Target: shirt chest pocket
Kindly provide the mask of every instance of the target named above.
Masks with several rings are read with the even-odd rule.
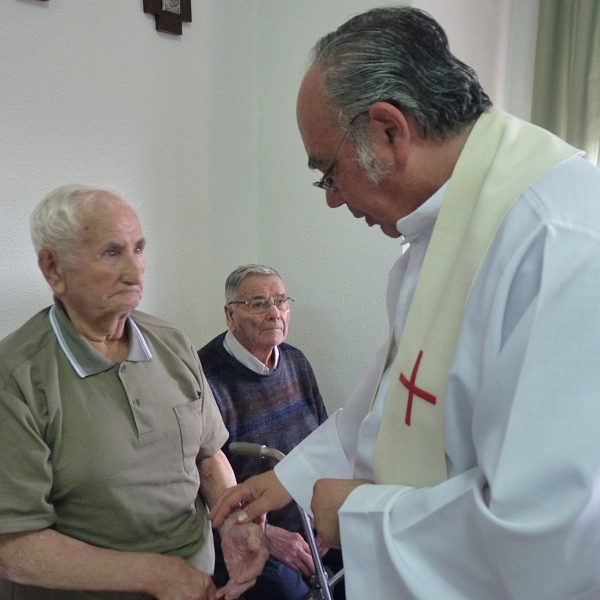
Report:
[[[195,472],[196,466],[196,460],[199,451],[202,429],[202,399],[175,406],[173,409],[176,415],[178,423],[182,449],[183,467],[186,473],[191,475]]]

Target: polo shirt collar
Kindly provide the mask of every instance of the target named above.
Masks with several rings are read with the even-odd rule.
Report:
[[[49,313],[50,323],[59,344],[65,355],[80,378],[84,378],[88,376],[97,374],[112,368],[116,363],[99,352],[77,331],[68,317],[61,302],[56,297]],[[125,325],[129,342],[129,348],[126,361],[141,362],[148,361],[152,358],[152,354],[142,333],[132,318],[128,317]]]

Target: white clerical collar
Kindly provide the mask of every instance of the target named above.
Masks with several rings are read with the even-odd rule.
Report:
[[[418,235],[422,233],[427,229],[432,231],[436,221],[445,195],[449,184],[449,180],[441,187],[434,194],[415,210],[397,221],[396,226],[398,232],[402,234],[401,244],[409,243]]]
[[[274,366],[272,370],[265,365],[253,355],[243,346],[239,342],[230,330],[228,330],[223,341],[224,348],[235,358],[246,367],[259,374],[264,375],[268,375],[277,368],[279,357],[279,350],[276,345],[273,350]]]

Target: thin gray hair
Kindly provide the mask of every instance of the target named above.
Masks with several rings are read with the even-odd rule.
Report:
[[[356,147],[361,166],[376,177],[384,173],[387,166],[375,164],[374,152],[367,142],[368,109],[377,101],[388,102],[413,117],[421,137],[444,139],[461,132],[493,105],[483,89],[474,70],[454,56],[450,51],[446,34],[440,25],[424,11],[409,6],[373,9],[353,17],[333,32],[320,39],[311,51],[311,62],[321,74],[326,99],[342,127],[346,129],[357,115],[361,115],[347,133]]]
[[[30,217],[30,231],[34,249],[37,255],[43,249],[47,249],[57,254],[59,258],[68,262],[73,258],[74,247],[79,238],[83,218],[85,214],[85,209],[90,206],[97,195],[108,193],[129,204],[122,193],[115,188],[108,186],[77,184],[68,184],[57,188],[46,195],[33,211]]]
[[[243,280],[250,276],[275,276],[281,279],[281,277],[277,271],[273,268],[265,265],[255,264],[249,264],[240,266],[230,273],[225,282],[225,300],[226,304],[233,301],[236,297],[237,291]]]
[[[354,131],[354,135],[349,131],[349,136],[354,144],[357,153],[358,161],[368,177],[373,183],[378,184],[391,172],[393,166],[391,162],[387,162],[380,158],[377,154],[372,140],[369,136],[366,127],[359,127]]]

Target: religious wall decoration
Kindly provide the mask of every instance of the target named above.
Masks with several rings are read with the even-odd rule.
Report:
[[[143,0],[143,7],[144,13],[155,15],[156,25],[157,31],[178,35],[182,35],[182,22],[192,22],[191,7],[191,0]]]

